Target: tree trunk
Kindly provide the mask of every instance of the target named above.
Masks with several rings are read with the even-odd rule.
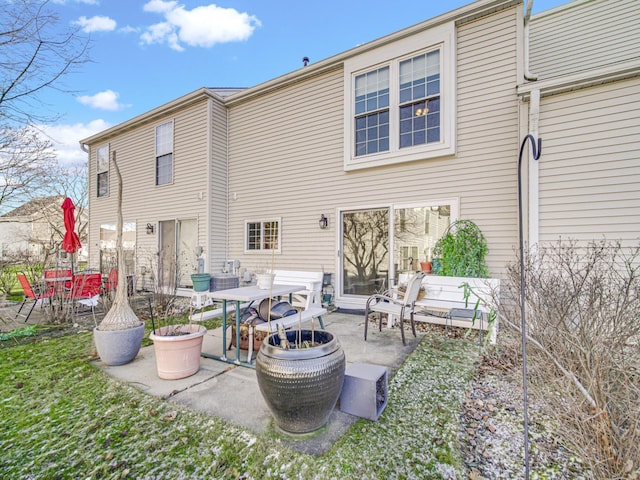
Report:
[[[116,152],[114,151],[112,155],[112,162],[117,179],[118,184],[117,199],[117,207],[116,245],[118,269],[118,278],[115,297],[111,307],[98,327],[99,330],[121,330],[136,327],[140,325],[140,321],[134,312],[129,303],[127,292],[128,285],[126,276],[122,242],[123,230],[122,199],[122,178],[116,160]]]

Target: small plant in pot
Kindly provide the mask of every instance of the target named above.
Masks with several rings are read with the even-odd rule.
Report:
[[[264,339],[256,359],[256,374],[260,391],[274,417],[275,424],[281,431],[291,434],[307,434],[318,430],[326,424],[342,390],[345,368],[345,354],[336,336],[324,330],[315,330],[312,323],[312,330],[297,329],[286,331],[282,328]]]
[[[204,326],[193,323],[185,317],[192,317],[184,312],[180,312],[176,304],[176,296],[179,275],[176,261],[163,262],[164,271],[160,272],[157,279],[153,278],[153,301],[149,297],[149,308],[153,329],[149,337],[153,342],[158,376],[163,379],[170,380],[188,377],[198,372],[204,336],[207,330]]]
[[[155,328],[148,337],[153,341],[156,357],[157,373],[160,378],[170,380],[184,378],[199,372],[203,338],[207,331],[204,326],[191,323],[183,324],[169,324]],[[167,322],[173,322],[170,317]]]
[[[118,267],[118,278],[115,296],[111,307],[99,325],[94,328],[94,340],[98,354],[103,362],[109,365],[121,365],[131,362],[137,355],[141,347],[145,326],[136,315],[129,303],[122,240],[123,221],[122,212],[122,178],[116,160],[116,152],[114,151],[111,156],[118,182],[116,247]]]

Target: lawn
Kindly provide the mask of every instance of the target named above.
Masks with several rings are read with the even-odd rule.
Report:
[[[477,345],[462,339],[446,341],[439,335],[427,335],[389,383],[389,403],[378,422],[359,419],[326,455],[319,457],[299,453],[285,448],[275,434],[259,435],[221,420],[145,394],[126,384],[116,381],[91,364],[94,359],[91,333],[82,333],[59,337],[42,335],[14,338],[0,342],[0,381],[2,385],[0,409],[0,468],[3,478],[162,478],[331,479],[355,478],[372,479],[403,478],[427,479],[468,478],[458,440],[461,406],[476,368],[478,358]]]

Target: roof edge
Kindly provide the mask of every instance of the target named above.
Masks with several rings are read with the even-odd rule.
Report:
[[[215,88],[202,87],[198,89],[146,112],[124,122],[120,123],[98,133],[79,141],[80,145],[94,144],[117,134],[131,129],[137,126],[154,120],[154,119],[190,105],[199,101],[205,98],[210,98],[223,103],[223,98],[215,93]]]
[[[429,29],[442,24],[452,22],[463,24],[489,14],[523,3],[523,0],[479,0],[418,23],[395,32],[373,40],[317,62],[305,66],[232,95],[224,99],[225,105],[231,106],[245,101],[267,92],[283,88],[287,86],[340,68],[346,60]]]

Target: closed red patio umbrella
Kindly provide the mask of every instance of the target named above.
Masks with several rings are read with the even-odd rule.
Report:
[[[65,232],[62,243],[62,248],[66,251],[72,254],[76,252],[81,247],[81,243],[77,234],[75,231],[75,206],[72,200],[67,197],[64,201],[61,207],[63,211],[64,219]],[[73,269],[73,255],[72,257],[72,271]]]

